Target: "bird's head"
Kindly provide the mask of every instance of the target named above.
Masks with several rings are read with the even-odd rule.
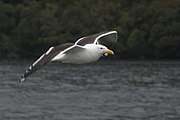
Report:
[[[98,52],[99,50],[101,54],[107,56],[108,54],[113,55],[114,55],[114,52],[106,47],[107,46],[101,45],[96,45],[98,50]]]
[[[98,44],[94,45],[96,44],[89,44],[85,45],[85,47],[92,51],[97,53],[101,55],[102,57],[103,55],[107,56],[108,54],[113,55],[114,55],[114,52],[106,47],[106,46]]]

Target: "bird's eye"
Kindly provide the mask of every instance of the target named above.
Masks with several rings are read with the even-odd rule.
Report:
[[[102,47],[99,49],[104,49]]]

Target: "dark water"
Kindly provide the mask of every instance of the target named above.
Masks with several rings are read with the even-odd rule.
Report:
[[[180,62],[128,62],[104,61],[86,65],[74,65],[53,63],[47,66],[31,76],[23,83],[19,84],[17,81],[24,69],[28,67],[32,61],[21,62],[13,61],[15,62],[1,61],[0,64],[0,120],[180,120]]]

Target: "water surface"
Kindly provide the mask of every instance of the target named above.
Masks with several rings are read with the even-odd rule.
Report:
[[[0,120],[180,120],[180,62],[159,62],[157,61],[153,62],[131,61],[102,61],[91,64],[81,65],[62,64],[56,63],[50,64],[31,76],[23,83],[17,83],[18,79],[24,71],[33,61],[25,61],[21,62],[15,61],[0,61]]]

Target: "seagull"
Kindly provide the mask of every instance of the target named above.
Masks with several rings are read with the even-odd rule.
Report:
[[[74,43],[67,43],[56,46],[50,47],[49,50],[42,55],[31,65],[30,66],[21,77],[20,76],[19,82],[23,82],[27,77],[33,73],[47,64],[51,62],[58,61],[62,63],[82,64],[89,63],[96,61],[102,56],[107,56],[108,54],[113,55],[114,55],[114,52],[106,47],[104,44],[107,43],[112,43],[117,41],[117,31],[110,31],[106,32],[103,32],[80,38]]]

